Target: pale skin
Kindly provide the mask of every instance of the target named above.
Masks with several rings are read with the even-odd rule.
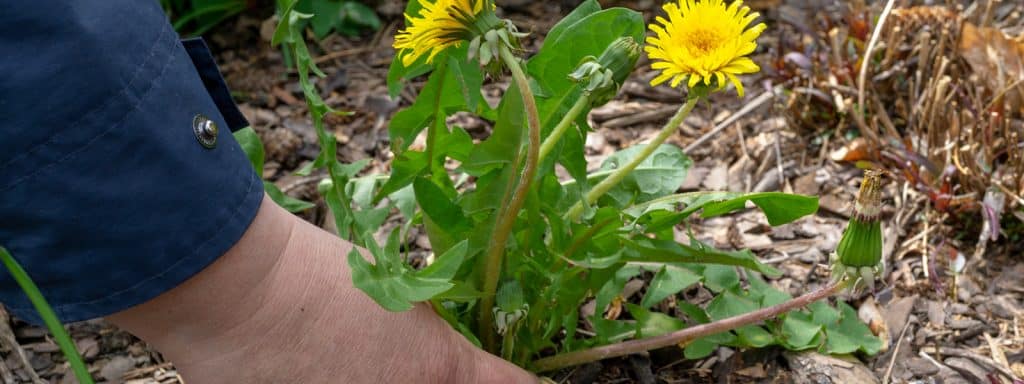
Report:
[[[256,217],[241,239],[225,255],[181,285],[145,303],[110,316],[106,319],[147,341],[171,360],[189,384],[237,382],[261,383],[538,383],[533,375],[475,347],[452,329],[424,303],[409,312],[394,313],[384,310],[352,285],[349,268],[345,259],[353,245],[292,215],[265,197]]]

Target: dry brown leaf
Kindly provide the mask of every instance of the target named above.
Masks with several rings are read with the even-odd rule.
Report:
[[[858,309],[858,316],[863,322],[867,324],[872,333],[882,341],[882,346],[879,351],[885,353],[889,349],[891,340],[890,330],[883,314],[878,305],[872,297],[869,297]],[[900,329],[895,331],[899,333]]]
[[[623,302],[626,300],[621,296],[614,297],[609,305],[609,307],[605,313],[604,318],[610,320],[614,320],[618,319],[622,312],[623,308]]]
[[[973,70],[986,84],[989,89],[997,96],[1003,94],[1010,108],[1014,110],[1024,110],[1024,36],[1012,38],[998,29],[987,27],[978,27],[969,22],[964,22],[962,29],[959,50],[960,55],[966,60]]]
[[[834,151],[830,155],[831,159],[837,162],[844,161],[855,162],[869,159],[868,144],[866,139],[862,137],[858,137],[848,143],[844,146]]]

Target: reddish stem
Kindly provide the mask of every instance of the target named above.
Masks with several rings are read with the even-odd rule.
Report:
[[[728,331],[736,328],[770,319],[789,311],[804,307],[816,301],[827,298],[841,291],[845,287],[845,282],[833,282],[826,286],[814,291],[783,303],[744,314],[684,329],[659,336],[629,341],[577,351],[560,354],[539,359],[533,362],[532,367],[536,372],[544,372],[610,358],[624,356],[668,346],[684,344],[700,338]]]

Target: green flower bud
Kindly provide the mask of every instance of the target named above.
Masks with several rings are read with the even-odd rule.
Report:
[[[613,80],[620,86],[632,71],[641,53],[641,46],[631,37],[620,37],[611,43],[605,50],[597,60],[600,65],[609,70],[614,74]]]
[[[838,280],[850,279],[854,281],[854,289],[859,283],[863,283],[873,290],[876,277],[881,272],[882,234],[880,219],[881,207],[881,172],[868,170],[863,179],[851,217],[831,261],[832,267],[833,279]]]
[[[495,329],[500,335],[504,335],[521,319],[529,313],[529,305],[525,303],[524,294],[518,281],[513,280],[501,285],[496,294],[496,305],[492,310],[495,321]]]
[[[591,56],[585,57],[573,72],[568,75],[572,81],[585,84],[583,89],[592,99],[592,105],[601,105],[613,98],[621,85],[631,72],[641,52],[640,47],[632,37],[622,37],[612,42],[598,58]]]
[[[318,192],[322,195],[326,195],[328,193],[332,190],[334,185],[332,180],[328,178],[323,178],[318,184],[317,188]]]

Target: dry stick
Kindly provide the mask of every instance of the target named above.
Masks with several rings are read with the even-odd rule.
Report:
[[[945,355],[965,358],[998,371],[1011,380],[1020,380],[1013,371],[1001,365],[992,359],[962,348],[939,347],[929,346],[921,349],[920,354],[934,353],[940,355]]]
[[[697,148],[702,145],[723,130],[731,125],[739,119],[774,98],[775,93],[782,91],[782,87],[776,87],[771,90],[763,93],[759,95],[741,108],[740,110],[733,114],[717,125],[710,131],[703,135],[698,139],[684,148],[684,153],[690,153]]]
[[[533,362],[532,367],[536,372],[544,372],[614,357],[618,357],[669,346],[683,344],[699,338],[709,336],[773,318],[786,312],[800,308],[822,299],[828,298],[845,288],[846,282],[833,282],[828,285],[812,292],[783,303],[774,306],[712,322],[653,337],[628,341],[579,351],[564,353],[540,359]]]
[[[539,115],[529,82],[518,61],[507,46],[501,45],[500,56],[510,70],[520,92],[527,116],[529,130],[527,155],[525,165],[518,183],[507,205],[496,220],[495,227],[486,254],[483,287],[483,296],[480,303],[479,332],[485,348],[493,353],[496,349],[496,336],[493,329],[494,318],[492,312],[506,244],[517,216],[524,202],[537,169],[540,143],[540,128]],[[513,187],[510,183],[509,188]]]
[[[906,333],[911,323],[908,319],[900,333],[895,346],[892,357],[887,368],[883,377],[882,384],[889,384],[891,376],[895,361],[899,354],[899,351]]]
[[[859,114],[866,110],[864,103],[864,91],[867,73],[867,69],[871,62],[870,58],[880,36],[882,28],[891,11],[894,4],[894,0],[888,0],[880,16],[864,53],[858,79],[858,111],[853,112]]]

